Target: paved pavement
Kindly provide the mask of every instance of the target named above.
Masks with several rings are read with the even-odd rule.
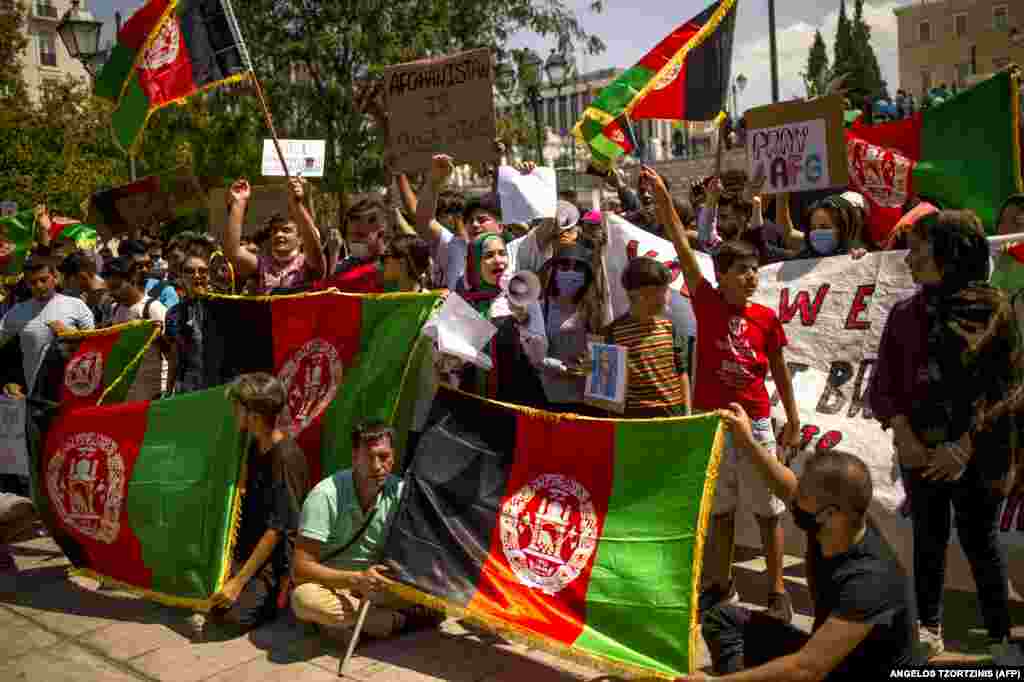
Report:
[[[193,643],[188,637],[184,611],[167,608],[117,591],[97,590],[94,581],[66,578],[67,561],[49,538],[38,538],[12,547],[18,572],[0,575],[0,680],[34,682],[117,682],[152,681],[199,682],[326,682],[336,679],[340,652],[289,617],[246,636]],[[603,673],[465,628],[458,621],[448,620],[439,631],[419,633],[395,640],[361,644],[343,679],[367,682],[427,682],[438,680],[461,682],[566,682],[598,678]],[[985,641],[972,595],[947,593],[947,645],[955,651],[945,659],[967,663],[981,660]],[[741,550],[737,565],[737,580],[743,601],[763,602],[767,587],[763,561]],[[795,624],[809,629],[810,604],[799,558],[787,557],[787,580],[798,613]],[[1024,623],[1024,608],[1017,608],[1013,622]],[[707,651],[701,646],[700,665],[707,666]]]

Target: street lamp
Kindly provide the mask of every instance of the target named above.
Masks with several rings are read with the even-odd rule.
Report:
[[[732,88],[733,92],[733,117],[738,120],[740,117],[740,113],[738,105],[738,93],[742,93],[747,83],[747,78],[741,72],[736,78]]]
[[[57,28],[57,32],[71,57],[81,62],[90,76],[94,78],[98,67],[97,58],[101,56],[101,51],[99,45],[102,22],[96,20],[90,12],[80,6],[80,0],[73,0],[71,7],[63,16]]]
[[[567,83],[570,72],[570,64],[562,52],[553,50],[544,67],[550,85],[556,89],[559,106],[563,88]],[[573,175],[573,189],[576,190],[576,175],[575,142],[569,130],[571,149],[571,160]],[[567,110],[572,110],[567,106]],[[559,131],[561,137],[562,131]]]
[[[536,132],[537,158],[538,165],[543,164],[543,145],[540,108],[542,103],[540,92],[542,76],[541,71],[543,63],[539,56],[531,50],[527,50],[521,61],[520,68],[520,81],[524,84],[527,98],[532,108]]]

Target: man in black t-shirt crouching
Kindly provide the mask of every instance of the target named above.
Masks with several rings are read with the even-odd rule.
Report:
[[[239,431],[251,435],[251,447],[246,464],[247,478],[241,513],[241,521],[230,574],[218,592],[211,597],[213,608],[210,613],[214,620],[249,630],[276,617],[280,590],[285,589],[303,502],[310,489],[308,466],[303,451],[291,437],[277,427],[278,417],[285,405],[285,389],[277,378],[265,373],[252,373],[239,376],[226,390],[226,397],[232,402]]]
[[[870,472],[862,460],[846,453],[828,452],[809,458],[799,482],[794,473],[758,443],[752,434],[750,420],[739,404],[718,412],[744,449],[754,456],[759,469],[780,499],[787,500],[796,525],[808,534],[807,577],[816,616],[811,635],[763,614],[724,602],[702,614],[702,629],[718,679],[731,681],[856,680],[888,679],[891,669],[913,665],[914,625],[916,621],[909,581],[888,544],[865,517],[873,494]],[[711,679],[700,672],[682,680]]]

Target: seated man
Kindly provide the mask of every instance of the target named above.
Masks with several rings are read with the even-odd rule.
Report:
[[[755,439],[749,418],[739,404],[718,412],[745,451],[751,454],[778,497],[788,501],[796,526],[807,533],[807,580],[814,604],[815,619],[811,635],[761,613],[723,602],[704,613],[702,628],[719,679],[732,681],[855,680],[889,679],[890,669],[912,666],[915,619],[909,581],[892,551],[876,529],[865,521],[872,494],[870,471],[857,456],[829,451],[810,458],[800,479]],[[682,680],[710,679],[700,672]]]
[[[388,568],[379,564],[387,533],[398,509],[404,481],[391,474],[394,465],[393,430],[379,423],[368,422],[356,427],[352,434],[352,468],[341,470],[319,483],[309,495],[303,508],[295,551],[294,578],[297,586],[292,594],[292,607],[298,620],[322,625],[327,636],[343,640],[354,625],[361,597],[369,597],[372,602],[362,632],[381,638],[439,624],[440,615],[410,605],[382,591]]]
[[[292,438],[275,426],[286,401],[285,389],[277,378],[264,372],[241,375],[227,388],[226,395],[233,404],[239,431],[251,434],[251,446],[247,461],[247,481],[242,506],[241,521],[231,569],[231,576],[211,599],[214,604],[210,617],[247,630],[257,627],[277,616],[277,598],[289,570],[291,547],[297,530],[303,500],[309,488],[309,474],[304,452]]]

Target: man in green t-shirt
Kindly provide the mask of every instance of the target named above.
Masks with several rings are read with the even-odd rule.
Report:
[[[388,568],[380,564],[387,533],[398,509],[404,481],[392,474],[394,463],[394,431],[383,424],[372,422],[357,426],[352,433],[352,468],[341,470],[320,482],[311,492],[303,505],[294,559],[294,575],[297,586],[292,594],[292,607],[298,620],[322,625],[328,636],[345,638],[355,623],[359,603],[364,595],[372,601],[362,631],[379,639],[437,624],[442,620],[437,614],[401,601],[383,590]]]

